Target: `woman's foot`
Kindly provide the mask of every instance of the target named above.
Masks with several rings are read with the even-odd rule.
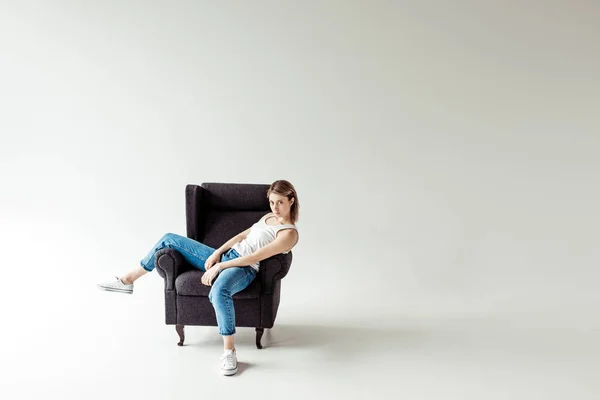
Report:
[[[237,358],[235,349],[230,349],[224,351],[220,358],[221,362],[221,373],[226,376],[234,375],[238,371],[237,364]]]
[[[132,294],[134,286],[133,284],[127,284],[122,282],[120,278],[115,276],[113,280],[97,284],[98,288],[105,290],[125,293]]]

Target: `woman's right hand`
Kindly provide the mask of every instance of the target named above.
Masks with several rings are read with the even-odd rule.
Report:
[[[211,268],[217,263],[220,262],[221,254],[217,251],[216,251],[212,253],[206,261],[204,265],[206,270],[208,271]]]

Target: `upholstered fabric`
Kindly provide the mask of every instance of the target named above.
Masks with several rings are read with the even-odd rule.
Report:
[[[204,205],[208,208],[222,211],[231,210],[238,211],[240,210],[269,211],[269,204],[267,194],[269,185],[251,184],[245,184],[203,183],[202,185],[204,196]]]
[[[203,284],[197,285],[204,273],[199,270],[191,270],[183,273],[176,278],[175,287],[178,295],[191,296],[201,296],[208,297],[211,287]],[[251,299],[260,297],[261,288],[260,279],[254,279],[254,281],[244,290],[238,293],[234,294],[233,299]]]

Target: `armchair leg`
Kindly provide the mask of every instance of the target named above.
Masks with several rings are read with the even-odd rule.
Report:
[[[184,332],[184,325],[181,325],[177,324],[176,326],[176,330],[180,338],[180,341],[178,342],[178,346],[183,346],[184,341],[185,337]]]
[[[264,332],[264,328],[257,328],[259,327],[255,328],[256,332],[256,346],[258,349],[262,349],[263,347],[261,343],[261,339]]]

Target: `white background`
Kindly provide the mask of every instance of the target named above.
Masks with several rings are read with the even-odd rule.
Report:
[[[106,1],[0,2],[0,238],[2,245],[2,328],[0,332],[4,388],[34,398],[57,394],[77,396],[68,380],[97,388],[124,379],[149,379],[148,373],[115,370],[110,361],[144,341],[167,354],[173,350],[174,328],[165,326],[162,280],[155,272],[137,282],[134,296],[116,296],[96,290],[95,283],[135,267],[153,244],[167,231],[185,235],[184,187],[187,183],[218,182],[269,183],[279,178],[291,181],[299,192],[301,236],[289,275],[283,281],[279,321],[292,337],[309,325],[330,333],[333,325],[381,329],[402,326],[461,326],[461,348],[480,356],[485,351],[466,339],[475,332],[513,328],[509,342],[522,346],[516,354],[546,342],[535,354],[536,360],[569,381],[524,383],[505,397],[548,398],[579,390],[577,398],[594,398],[600,391],[589,366],[598,362],[598,320],[600,162],[599,79],[600,7],[593,1],[500,2],[288,1],[219,2],[203,1]],[[491,379],[480,384],[481,392],[462,389],[421,394],[476,398],[501,381]],[[209,359],[189,363],[217,364],[219,343],[215,331],[198,329],[213,346]],[[358,351],[341,327],[330,342],[347,343],[342,352]],[[315,360],[309,360],[305,379],[314,379]],[[367,334],[364,342],[392,340]],[[398,347],[391,359],[406,359]],[[547,356],[560,347],[562,358]],[[250,353],[253,332],[245,335]],[[108,369],[94,370],[92,366],[108,363]],[[403,390],[388,380],[388,390]],[[388,372],[399,364],[390,361]]]

